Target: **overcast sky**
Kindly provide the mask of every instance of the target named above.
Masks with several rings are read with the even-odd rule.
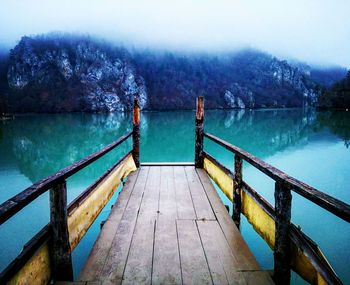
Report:
[[[298,59],[313,64],[336,64],[350,68],[350,0],[209,0],[127,0],[123,1],[113,0],[62,0],[58,1],[46,0],[0,0],[0,42],[3,46],[12,47],[22,36],[55,31],[88,33],[135,46],[187,50],[195,50],[215,52],[228,51],[247,46],[263,50],[280,57]]]

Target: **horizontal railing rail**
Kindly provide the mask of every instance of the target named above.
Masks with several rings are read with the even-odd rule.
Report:
[[[28,260],[32,257],[36,250],[46,242],[48,242],[50,238],[50,232],[51,230],[50,223],[48,223],[29,241],[25,244],[22,251],[0,274],[0,284],[4,284],[8,282],[11,278],[19,269],[23,267]],[[133,153],[130,151],[123,156],[111,167],[106,171],[92,184],[79,195],[75,199],[69,203],[68,207],[68,214],[70,215],[85,199],[89,197],[98,184],[104,179],[119,165],[129,156]]]
[[[291,224],[290,237],[294,244],[303,251],[317,271],[321,273],[325,280],[329,284],[342,284],[342,282],[324,257],[317,252],[318,248],[314,241],[303,232],[300,228],[293,224]],[[274,220],[276,220],[275,210],[271,204],[260,195],[251,187],[244,181],[242,181],[243,190],[246,191],[265,212],[268,215]],[[234,173],[222,164],[211,155],[203,150],[203,156],[209,160],[228,176],[234,180],[235,180],[235,173]]]
[[[204,131],[204,97],[197,97],[196,103],[195,126],[195,168],[204,169],[211,178],[232,203],[232,218],[239,230],[242,214],[245,216],[256,232],[263,238],[273,251],[274,261],[273,278],[276,284],[290,284],[292,269],[311,284],[343,284],[324,256],[322,252],[315,243],[298,229],[291,221],[292,205],[292,192],[296,193],[345,221],[350,223],[350,205],[318,190],[296,179],[240,148]],[[274,208],[260,195],[243,180],[243,160],[274,180]],[[224,166],[204,150],[204,138],[208,139],[229,151],[233,154],[232,164],[234,171]]]
[[[38,197],[50,189],[59,182],[64,180],[73,175],[82,169],[86,167],[98,159],[114,149],[129,138],[134,132],[130,131],[115,141],[98,151],[65,168],[60,170],[53,174],[35,183],[18,194],[14,196],[0,205],[0,225],[7,221],[10,218]]]
[[[71,253],[81,240],[115,192],[117,188],[131,172],[138,168],[139,164],[140,142],[140,108],[135,97],[133,111],[133,129],[98,151],[63,169],[37,182],[0,205],[0,225],[5,222],[45,192],[50,191],[50,222],[25,244],[20,254],[13,260],[7,266],[0,274],[0,283],[5,284],[9,282],[30,284],[39,277],[39,283],[44,284],[54,281],[73,281],[73,267]],[[67,200],[67,184],[66,179],[83,169],[125,142],[128,138],[132,138],[131,150],[124,155],[106,171],[91,185],[86,189],[68,205]]]
[[[204,132],[203,136],[218,144],[237,155],[268,176],[274,180],[282,183],[296,193],[311,201],[319,206],[323,208],[342,219],[350,223],[350,205],[347,204],[300,181],[290,176],[282,171],[263,161],[242,149],[227,142],[211,134]]]

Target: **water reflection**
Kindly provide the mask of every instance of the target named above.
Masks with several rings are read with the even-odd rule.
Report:
[[[222,112],[207,112],[206,119],[206,129],[212,133],[217,135],[245,149],[262,158],[267,157],[290,146],[307,141],[310,135],[314,133],[317,128],[316,113],[312,110],[292,109],[294,110],[246,110]]]
[[[350,145],[350,112],[343,111],[339,111],[337,112],[326,112],[318,113],[317,116],[317,120],[320,125],[320,126],[328,128],[336,135],[345,142],[344,143],[344,144],[348,149]]]
[[[15,163],[20,171],[33,182],[66,166],[99,149],[131,129],[131,114],[67,114],[65,115],[35,115],[19,117],[12,121],[7,122],[0,127],[1,141],[1,164]],[[294,109],[296,110],[265,110],[207,111],[205,121],[205,129],[245,149],[262,158],[268,157],[291,146],[308,143],[311,135],[327,129],[344,141],[344,145],[348,148],[350,144],[350,112],[339,112],[317,113],[313,110]],[[193,161],[194,119],[194,112],[171,112],[165,113],[149,112],[143,113],[141,129],[142,136],[141,147],[141,160],[146,161]],[[103,164],[112,164],[116,157],[111,157]],[[130,144],[125,144],[120,152],[127,151]]]

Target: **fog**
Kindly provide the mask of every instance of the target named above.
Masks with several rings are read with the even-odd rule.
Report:
[[[33,35],[54,31],[86,33],[135,47],[189,51],[214,52],[233,51],[243,47],[249,47],[262,50],[283,58],[296,59],[318,65],[339,65],[350,68],[350,0],[344,0],[241,0],[175,0],[171,1],[159,0],[127,0],[123,1],[111,0],[96,1],[88,0],[65,0],[57,1],[31,0],[0,0],[0,45],[7,48],[13,47],[23,35]]]

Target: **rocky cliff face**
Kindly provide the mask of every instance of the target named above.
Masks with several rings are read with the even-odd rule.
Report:
[[[138,97],[142,108],[154,110],[191,109],[195,107],[195,96],[205,96],[207,108],[253,108],[276,107],[300,107],[314,105],[321,91],[320,87],[311,79],[309,70],[293,65],[261,52],[249,50],[236,53],[216,56],[210,55],[194,55],[147,52],[129,52],[124,49],[85,37],[57,37],[41,36],[37,37],[23,37],[17,46],[11,51],[7,71],[7,79],[8,91],[5,100],[11,112],[71,112],[75,111],[110,112],[130,110],[134,96]]]
[[[237,81],[227,87],[224,96],[227,105],[233,108],[248,108],[281,107],[297,107],[314,106],[320,93],[320,89],[318,85],[310,79],[310,73],[290,65],[286,61],[282,61],[272,57],[263,54],[258,58],[250,59],[242,68],[241,72],[246,73],[246,78],[237,76]],[[245,59],[238,58],[239,65],[245,62]]]
[[[216,56],[208,55],[176,55],[167,53],[161,54],[140,54],[134,58],[139,72],[146,80],[150,96],[150,106],[155,109],[182,108],[194,108],[195,97],[199,95],[206,97],[206,108],[255,108],[278,107],[300,107],[314,105],[320,92],[320,87],[311,79],[309,74],[300,68],[291,66],[286,62],[261,52],[253,50],[247,50],[236,53]]]
[[[13,90],[13,99],[16,99],[15,110],[51,112],[80,111],[106,112],[123,111],[131,108],[134,95],[138,96],[142,108],[146,107],[148,101],[147,90],[143,78],[136,73],[133,65],[121,57],[112,57],[107,54],[106,50],[92,41],[83,40],[68,42],[64,40],[46,41],[24,37],[16,47],[11,51],[9,66],[7,75],[9,87]]]

